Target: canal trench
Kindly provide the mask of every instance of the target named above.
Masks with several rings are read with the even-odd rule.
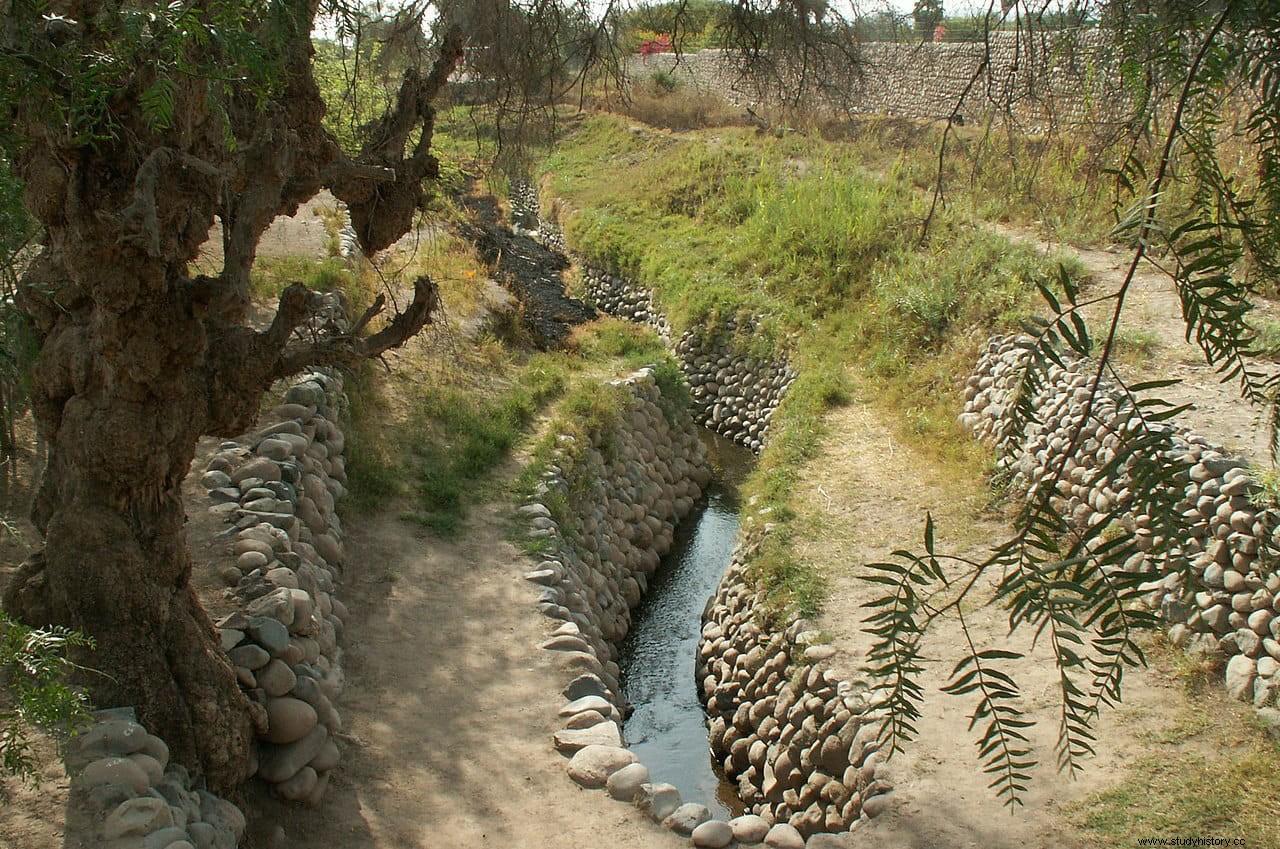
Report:
[[[632,711],[623,728],[629,747],[649,769],[654,781],[675,785],[684,799],[708,805],[714,817],[728,819],[744,812],[733,785],[725,781],[710,752],[705,714],[699,696],[695,667],[703,611],[730,563],[739,530],[739,487],[755,463],[750,451],[710,431],[702,431],[713,473],[700,505],[678,526],[672,547],[652,577],[621,650],[622,692]]]

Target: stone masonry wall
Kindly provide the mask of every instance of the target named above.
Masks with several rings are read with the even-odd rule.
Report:
[[[546,478],[538,486],[532,501],[519,510],[529,525],[528,536],[547,549],[546,558],[527,578],[540,586],[539,610],[560,624],[545,649],[570,653],[561,660],[582,668],[583,677],[569,687],[573,698],[588,694],[602,697],[618,710],[622,710],[617,662],[619,644],[630,629],[631,617],[663,555],[670,549],[676,524],[691,511],[709,478],[705,449],[687,412],[669,419],[661,403],[661,391],[651,370],[645,369],[609,385],[620,395],[621,413],[613,426],[592,428],[588,444],[579,444],[572,435],[562,434]]]
[[[571,780],[588,789],[605,789],[612,798],[640,805],[654,820],[683,835],[731,828],[728,824],[711,822],[708,808],[693,802],[683,804],[675,787],[651,781],[648,769],[625,747],[621,723],[626,706],[622,698],[617,661],[619,645],[630,629],[632,609],[639,604],[662,555],[670,549],[676,524],[690,512],[710,477],[704,446],[689,414],[666,403],[652,371],[647,368],[611,384],[621,408],[617,420],[592,427],[584,442],[562,433],[546,476],[520,513],[528,523],[528,537],[545,541],[548,556],[526,578],[541,588],[537,607],[556,626],[541,647],[556,654],[557,664],[571,679],[562,692],[567,700],[559,712],[563,727],[554,737],[556,750],[569,757],[566,767]]]
[[[137,721],[133,708],[120,708],[95,712],[93,725],[70,742],[66,756],[67,766],[73,775],[68,806],[64,849],[234,849],[246,823],[238,807],[198,787],[182,765],[169,763],[169,749],[162,739],[148,733]]]
[[[692,391],[694,418],[702,425],[759,453],[767,440],[768,422],[796,376],[783,352],[764,357],[743,350],[742,340],[750,340],[758,318],[730,319],[718,327],[689,329],[672,345],[671,325],[654,300],[653,290],[592,264],[589,259],[579,259],[583,286],[588,299],[606,314],[653,327],[672,349]],[[541,218],[537,190],[526,181],[516,181],[511,191],[512,215],[523,230],[554,249],[564,251],[564,236],[557,226]]]
[[[762,593],[750,588],[744,573],[754,543],[743,542],[704,616],[698,671],[710,721],[710,747],[749,810],[774,826],[779,837],[818,846],[829,832],[846,832],[885,809],[890,785],[881,775],[877,740],[883,724],[881,715],[871,709],[869,691],[840,680],[826,665],[835,650],[814,642],[818,635],[803,618],[769,626]]]
[[[283,403],[262,414],[258,430],[220,445],[199,481],[209,491],[210,512],[231,524],[222,534],[227,562],[219,572],[239,609],[216,621],[221,643],[255,712],[258,735],[252,770],[282,798],[317,804],[341,755],[334,738],[343,726],[333,703],[343,686],[340,638],[348,612],[334,592],[344,558],[342,525],[335,506],[345,491],[344,436],[338,422],[345,400],[341,375],[335,370],[322,370],[304,376],[285,392]],[[72,784],[67,844],[122,849],[233,849],[244,830],[244,819],[237,807],[198,788],[182,766],[168,763],[168,746],[139,726],[131,708],[96,713],[96,723],[69,748],[68,766],[80,770]],[[346,321],[339,298],[329,294],[319,323]]]
[[[235,562],[222,570],[229,594],[242,608],[215,623],[241,685],[252,702],[260,707],[261,726],[255,772],[284,799],[318,803],[340,755],[334,738],[343,726],[333,703],[344,684],[339,643],[348,611],[334,593],[344,559],[342,525],[335,508],[345,491],[344,436],[337,422],[344,399],[340,373],[325,371],[306,375],[285,393],[284,403],[264,413],[258,431],[222,445],[200,481],[209,489],[213,510],[232,525],[226,532],[227,552]]]
[[[1195,655],[1225,664],[1225,685],[1232,696],[1264,709],[1275,704],[1280,687],[1280,579],[1275,552],[1279,523],[1276,510],[1253,503],[1258,488],[1247,462],[1177,424],[1150,424],[1167,430],[1173,446],[1168,459],[1184,465],[1181,499],[1175,508],[1187,521],[1187,531],[1166,560],[1147,556],[1157,539],[1151,516],[1130,508],[1135,501],[1126,469],[1110,469],[1121,434],[1142,427],[1115,387],[1103,384],[1076,456],[1067,460],[1056,497],[1059,508],[1078,528],[1093,525],[1119,512],[1123,530],[1133,536],[1140,551],[1125,564],[1126,571],[1149,571],[1147,602],[1169,622],[1171,639]],[[962,422],[980,438],[998,448],[1001,466],[1014,472],[1014,488],[1028,491],[1048,474],[1083,417],[1093,372],[1086,361],[1053,366],[1033,403],[1040,419],[1023,433],[1014,433],[1008,415],[1028,355],[1015,337],[995,337],[989,343],[967,385]]]
[[[1088,31],[1065,37],[1042,33],[1032,37],[1005,32],[991,33],[990,50],[982,43],[948,42],[871,42],[861,45],[862,75],[847,99],[854,113],[895,115],[927,119],[946,118],[958,112],[967,123],[979,122],[990,113],[998,120],[1009,114],[1032,129],[1108,120],[1127,99],[1110,58],[1112,54],[1099,31]],[[701,91],[712,93],[736,105],[755,108],[769,103],[769,97],[739,77],[726,51],[711,49],[679,56],[668,54],[630,57],[626,71],[633,84],[661,71]],[[985,58],[987,66],[978,72]]]

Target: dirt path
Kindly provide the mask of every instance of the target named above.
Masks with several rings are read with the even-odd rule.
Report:
[[[388,849],[450,849],[454,847],[674,847],[681,843],[624,805],[571,784],[551,744],[563,677],[537,645],[547,631],[534,609],[535,592],[521,577],[530,562],[505,540],[510,506],[495,502],[476,509],[457,542],[422,538],[412,525],[394,518],[394,510],[352,521],[343,591],[352,616],[345,639],[347,686],[339,705],[347,724],[342,738],[343,760],[320,811],[270,804],[260,812],[263,845],[333,849],[384,847]],[[273,822],[284,830],[272,840]]]
[[[1257,463],[1269,465],[1266,428],[1259,419],[1259,412],[1240,398],[1238,382],[1223,383],[1220,376],[1206,364],[1200,348],[1185,339],[1186,330],[1177,293],[1171,280],[1148,262],[1138,268],[1120,322],[1121,341],[1140,341],[1146,350],[1144,355],[1128,358],[1121,355],[1118,371],[1128,380],[1177,379],[1182,383],[1159,391],[1161,397],[1176,404],[1191,404],[1191,408],[1181,415],[1181,421],[1205,437]],[[993,224],[993,229],[1011,239],[1034,245],[1044,252],[1055,248],[1078,259],[1093,282],[1086,297],[1118,290],[1131,261],[1132,252],[1118,248],[1110,249],[1063,247],[1043,241],[1033,230]],[[1108,302],[1085,311],[1091,331],[1100,342],[1114,305]],[[1277,305],[1264,302],[1255,306],[1262,315],[1277,316]],[[1253,360],[1253,366],[1268,373],[1276,371],[1276,365]]]
[[[1032,648],[1023,634],[1010,642],[1004,611],[970,605],[965,612],[979,645],[1027,651],[1028,658],[1010,667],[1025,692],[1027,713],[1038,722],[1032,737],[1040,760],[1024,809],[1011,814],[986,787],[991,777],[982,774],[967,719],[975,699],[950,697],[940,691],[952,667],[962,656],[963,636],[953,620],[929,635],[924,647],[927,660],[921,680],[927,695],[917,741],[889,762],[889,778],[895,787],[889,812],[858,830],[865,844],[917,849],[929,847],[981,847],[985,849],[1042,849],[1093,846],[1062,814],[1061,807],[1113,784],[1137,758],[1147,755],[1164,722],[1189,706],[1182,686],[1156,670],[1133,671],[1126,678],[1124,707],[1105,716],[1098,729],[1098,758],[1088,761],[1083,775],[1075,782],[1055,773],[1054,744],[1057,732],[1056,671],[1046,647]],[[880,415],[863,398],[829,414],[821,458],[805,470],[800,494],[806,526],[822,530],[801,543],[798,554],[824,571],[832,586],[818,624],[833,636],[839,672],[857,678],[871,638],[861,632],[867,602],[881,593],[859,579],[868,573],[862,563],[887,559],[894,548],[921,550],[925,511],[932,512],[940,551],[976,557],[1009,531],[1005,518],[986,507],[988,494],[982,481],[954,475],[896,441]]]
[[[967,723],[974,701],[949,697],[940,691],[965,642],[958,623],[950,621],[928,637],[922,683],[927,694],[916,742],[889,763],[896,800],[887,815],[865,825],[864,838],[897,847],[1085,847],[1093,843],[1062,814],[1064,808],[1116,783],[1152,752],[1152,740],[1169,740],[1172,718],[1197,711],[1181,683],[1156,669],[1134,670],[1127,675],[1123,707],[1104,716],[1097,729],[1099,754],[1076,781],[1055,773],[1055,745],[1058,725],[1056,668],[1046,646],[1032,646],[1023,636],[1010,640],[1004,612],[978,606],[965,612],[981,646],[1022,650],[1028,658],[1009,667],[1026,693],[1026,710],[1037,723],[1032,737],[1040,762],[1023,810],[1011,816],[987,787]],[[871,639],[861,632],[867,602],[880,593],[859,579],[867,573],[863,563],[887,559],[893,549],[921,550],[925,511],[933,514],[941,549],[977,559],[1009,530],[1005,518],[987,507],[989,492],[975,476],[962,479],[894,440],[890,429],[874,406],[861,399],[829,416],[821,459],[805,471],[802,498],[810,527],[822,530],[801,546],[801,555],[822,568],[833,586],[819,624],[833,635],[845,673],[856,676]],[[1168,401],[1192,405],[1181,420],[1203,435],[1260,463],[1267,461],[1266,435],[1255,410],[1240,398],[1235,383],[1222,383],[1193,344],[1186,341],[1177,294],[1167,277],[1149,265],[1138,270],[1120,326],[1123,339],[1142,342],[1140,356],[1120,356],[1118,370],[1128,380],[1176,377],[1183,382],[1161,392]],[[1091,293],[1111,292],[1121,284],[1130,255],[1121,250],[1071,249],[1093,281]],[[1002,234],[1046,250],[1055,249],[1028,230],[999,227]],[[1220,755],[1199,737],[1177,742],[1209,759]],[[1104,306],[1087,316],[1095,335],[1101,333],[1110,312]],[[1236,709],[1216,693],[1214,710],[1227,714]]]

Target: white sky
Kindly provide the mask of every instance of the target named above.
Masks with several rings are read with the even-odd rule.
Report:
[[[864,14],[872,12],[886,7],[900,14],[909,15],[914,5],[914,0],[854,0],[859,10]],[[947,14],[954,15],[980,14],[986,12],[991,4],[982,0],[944,0],[944,8]]]

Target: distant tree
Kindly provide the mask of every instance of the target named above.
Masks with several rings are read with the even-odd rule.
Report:
[[[721,0],[673,0],[669,2],[640,4],[619,14],[621,43],[629,51],[635,51],[642,34],[670,34],[674,49],[683,52],[722,46],[725,25],[730,9],[730,4]]]
[[[911,32],[911,20],[904,14],[899,14],[890,9],[882,9],[871,13],[859,16],[854,19],[854,27],[857,38],[864,42],[886,42],[899,41]]]
[[[912,12],[912,18],[914,22],[917,35],[924,39],[932,39],[936,27],[942,23],[944,17],[943,0],[916,0]]]

